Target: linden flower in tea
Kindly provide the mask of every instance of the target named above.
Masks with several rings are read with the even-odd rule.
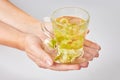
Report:
[[[84,53],[83,49],[83,45],[86,32],[87,28],[86,21],[80,18],[71,16],[61,16],[63,17],[56,18],[55,21],[51,22],[53,23],[54,36],[55,37],[51,39],[49,43],[49,46],[53,48],[57,49],[57,55],[54,60],[56,61],[54,62],[61,63],[71,63],[75,61],[78,57],[82,57],[83,53]]]

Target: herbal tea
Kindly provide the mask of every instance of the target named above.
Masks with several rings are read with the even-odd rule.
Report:
[[[53,48],[57,49],[57,55],[54,60],[56,61],[54,62],[63,63],[71,63],[75,61],[75,59],[76,59],[81,56],[82,56],[84,52],[83,49],[84,40],[86,33],[87,28],[87,24],[85,20],[81,18],[72,16],[64,16],[56,18],[54,21],[52,21],[54,33],[54,38],[51,39],[49,43],[49,46]]]

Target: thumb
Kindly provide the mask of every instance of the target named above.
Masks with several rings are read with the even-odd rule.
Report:
[[[27,40],[26,48],[27,46],[26,50],[27,48],[27,52],[31,53],[32,56],[36,57],[36,60],[41,62],[43,64],[47,66],[51,66],[53,63],[53,61],[50,55],[43,50],[42,46],[42,42],[38,37],[32,36],[33,37],[28,37]]]
[[[47,53],[42,49],[40,49],[39,53],[40,53],[39,57],[40,56],[41,63],[42,61],[45,65],[49,66],[53,65],[53,61],[50,55]]]

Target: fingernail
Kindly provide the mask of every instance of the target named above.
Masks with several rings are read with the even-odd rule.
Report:
[[[98,49],[100,52],[101,48],[98,44]]]
[[[99,54],[96,54],[95,57],[99,57]]]
[[[51,60],[47,60],[46,62],[50,67],[52,65],[52,61]]]

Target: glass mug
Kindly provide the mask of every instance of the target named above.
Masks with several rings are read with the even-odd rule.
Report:
[[[49,31],[49,26],[47,26],[43,25],[42,28],[43,31],[48,37],[49,38],[44,41],[44,47],[45,51],[46,51],[52,55],[54,55],[54,57],[53,58],[56,63],[80,63],[85,61],[85,59],[83,57],[84,52],[83,48],[84,42],[88,27],[89,19],[90,17],[87,11],[85,11],[85,10],[78,7],[63,7],[65,8],[61,8],[54,11],[50,18],[52,24],[52,28],[53,32]]]

